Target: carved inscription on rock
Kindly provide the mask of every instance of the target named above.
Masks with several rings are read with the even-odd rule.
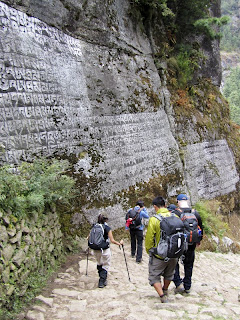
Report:
[[[99,150],[101,148],[102,158],[98,168],[95,168],[94,173],[105,170],[106,174],[105,180],[102,185],[107,193],[117,191],[130,186],[135,182],[143,182],[149,180],[149,178],[159,173],[165,175],[169,173],[173,173],[177,169],[182,170],[182,165],[179,156],[178,147],[170,129],[166,114],[162,109],[161,111],[153,113],[125,114],[116,116],[90,117],[91,124],[89,128],[89,134],[98,137]],[[76,168],[84,170],[86,175],[91,175],[91,167],[87,159],[81,159]],[[83,140],[85,145],[88,140],[84,141],[87,136]]]
[[[187,146],[185,157],[186,178],[188,183],[188,188],[192,195],[192,201],[200,199],[198,198],[207,199],[211,199],[217,196],[229,193],[236,190],[236,183],[240,180],[236,170],[234,158],[232,153],[228,146],[226,140],[218,140],[211,142],[205,142]]]
[[[33,153],[48,155],[58,150],[64,150],[73,151],[78,141],[74,138],[79,135],[79,128],[78,119],[87,115],[89,108],[89,104],[84,74],[82,70],[82,59],[80,42],[49,26],[34,18],[29,17],[25,14],[0,3],[0,22],[1,26],[0,37],[0,69],[1,73],[0,90],[0,130],[1,142],[5,150],[3,161],[18,162],[20,158],[27,159]]]
[[[177,168],[181,168],[181,164],[178,154],[178,147],[172,135],[165,111],[112,115],[95,115],[94,103],[89,101],[84,64],[89,57],[84,56],[83,49],[88,45],[61,32],[36,19],[26,15],[1,3],[0,8],[1,37],[0,64],[1,68],[0,101],[1,114],[0,123],[0,132],[1,142],[5,150],[2,156],[2,161],[17,162],[21,159],[31,159],[33,154],[51,155],[57,152],[75,153],[86,152],[87,156],[76,166],[77,170],[84,169],[86,174],[93,174],[104,175],[102,186],[106,192],[120,190],[133,184],[137,181],[146,181],[156,173],[166,174],[173,171]],[[88,152],[91,147],[98,153],[101,160],[99,164],[93,163],[92,159],[88,157]],[[96,63],[93,51],[92,56],[93,61],[92,72],[99,67]]]
[[[51,156],[57,153],[77,154],[79,160],[76,166],[76,171],[80,171],[91,178],[99,178],[98,191],[105,196],[134,185],[138,182],[146,182],[156,174],[166,175],[178,172],[183,173],[182,163],[180,159],[178,145],[172,133],[164,106],[167,99],[156,69],[152,60],[144,54],[134,57],[125,53],[119,55],[117,48],[115,52],[117,59],[111,58],[114,63],[103,70],[103,65],[99,61],[103,55],[105,62],[109,61],[110,54],[109,49],[75,39],[35,18],[30,17],[0,2],[0,71],[1,75],[0,86],[0,162],[16,163],[20,160],[31,160],[34,154]],[[210,198],[233,191],[239,178],[237,174],[232,154],[225,140],[208,142],[187,146],[184,162],[185,166],[185,181],[177,181],[167,187],[170,196],[186,184],[194,202],[200,198]],[[129,104],[141,107],[142,113],[130,113]],[[132,90],[137,92],[139,101],[135,102],[131,94]],[[144,70],[145,74],[137,74],[140,70]],[[151,69],[147,69],[146,65],[151,65]]]

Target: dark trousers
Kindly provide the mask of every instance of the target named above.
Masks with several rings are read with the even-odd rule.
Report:
[[[195,258],[195,250],[189,250],[184,253],[185,258],[183,259],[184,271],[184,276],[183,280],[180,276],[179,263],[179,261],[177,264],[175,270],[175,272],[173,281],[176,287],[177,287],[182,283],[183,283],[185,290],[189,290],[191,287],[191,281],[193,269],[193,266]]]
[[[137,250],[136,261],[141,261],[142,257],[142,253],[143,247],[142,248],[143,240],[143,230],[135,229],[130,229],[131,245],[131,255],[134,256],[136,252],[136,248]]]

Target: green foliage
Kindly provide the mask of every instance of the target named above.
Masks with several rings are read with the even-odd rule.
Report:
[[[73,187],[75,183],[73,179],[65,174],[66,171],[69,165],[67,161],[37,159],[32,163],[23,162],[18,168],[7,165],[0,168],[0,207],[5,211],[11,210],[16,217],[21,217],[32,212],[37,211],[41,213],[45,210],[47,206],[52,206],[59,202],[61,203],[65,203],[73,197]]]
[[[230,51],[239,51],[240,45],[240,21],[238,11],[239,13],[239,1],[237,0],[222,0],[221,3],[221,10],[223,15],[228,15],[230,19],[230,23],[227,25],[223,26],[221,31],[222,35],[221,44],[221,50],[232,52]],[[238,20],[237,18],[236,20],[237,16],[238,14]]]
[[[133,0],[133,4],[134,3],[138,5],[143,7],[147,7],[155,9],[157,9],[161,12],[163,16],[172,16],[174,15],[172,11],[168,6],[168,4],[167,6],[168,0]]]
[[[194,24],[194,26],[198,32],[203,33],[211,39],[221,38],[222,35],[219,31],[218,33],[219,27],[228,23],[230,19],[228,16],[224,16],[220,18],[213,17],[213,18],[198,19]]]
[[[213,206],[210,207],[208,202],[206,201],[204,202],[199,202],[195,205],[195,209],[199,212],[201,217],[204,229],[204,233],[208,234],[206,235],[210,235],[212,234],[219,237],[220,238],[222,238],[224,234],[229,230],[228,225],[222,221],[222,216],[217,214],[217,210],[219,206],[219,205],[216,201]]]
[[[57,270],[57,269],[63,261],[64,257],[60,257],[62,258],[53,266],[49,266],[47,270],[42,271],[33,273],[30,274],[25,281],[25,285],[27,289],[26,293],[23,296],[21,291],[17,288],[15,288],[14,293],[10,296],[1,296],[0,299],[4,302],[0,310],[0,320],[4,320],[8,319],[11,320],[15,320],[23,308],[27,306],[35,297],[36,295],[40,293],[44,286],[46,285],[47,281],[53,272]]]
[[[175,15],[174,27],[176,34],[177,41],[180,42],[189,34],[192,34],[194,29],[194,24],[197,20],[209,17],[209,13],[210,1],[208,0],[193,0],[183,1],[178,0],[174,1],[168,1],[169,8],[171,8]]]
[[[180,51],[180,52],[177,56],[177,62],[179,69],[178,82],[180,87],[186,87],[188,82],[192,80],[192,76],[195,68],[194,61],[191,60],[191,57],[189,52],[187,51]]]
[[[170,58],[168,61],[168,67],[170,75],[174,76],[177,80],[176,84],[178,88],[185,88],[190,85],[193,78],[194,73],[198,68],[199,67],[199,63],[198,63],[200,59],[204,59],[204,56],[196,49],[193,46],[187,45],[176,47],[176,51],[175,56]]]
[[[240,125],[240,68],[238,67],[234,69],[233,68],[230,74],[227,78],[225,82],[223,90],[223,94],[228,101],[230,105],[230,111],[231,119],[236,123]]]

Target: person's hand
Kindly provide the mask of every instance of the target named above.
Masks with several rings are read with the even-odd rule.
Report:
[[[120,244],[123,245],[123,243],[124,243],[122,239],[121,238]]]

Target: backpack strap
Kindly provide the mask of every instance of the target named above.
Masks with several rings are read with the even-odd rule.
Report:
[[[101,226],[103,233],[104,234],[105,227],[104,224],[98,224]]]
[[[160,225],[162,220],[164,217],[160,214],[156,214],[152,217],[154,217],[158,220],[160,221]],[[164,232],[161,228],[160,226],[160,240],[162,237],[163,234],[164,236]]]
[[[159,214],[155,214],[153,217],[157,218],[161,223],[163,216]]]

